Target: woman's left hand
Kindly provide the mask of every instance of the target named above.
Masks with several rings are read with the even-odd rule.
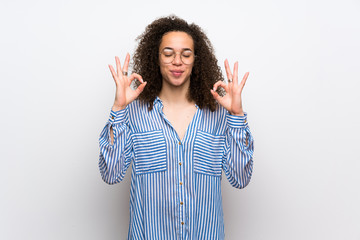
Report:
[[[245,73],[245,74],[240,84],[238,84],[238,61],[234,65],[233,75],[229,66],[228,60],[225,60],[225,67],[228,80],[228,84],[224,83],[223,81],[219,81],[215,83],[211,92],[213,96],[218,102],[220,104],[226,109],[233,115],[244,116],[242,105],[241,94],[249,74],[249,72]],[[215,91],[219,86],[223,87],[226,91],[226,95],[222,97]]]

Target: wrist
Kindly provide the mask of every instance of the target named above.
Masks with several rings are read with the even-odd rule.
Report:
[[[126,106],[119,106],[114,104],[112,107],[112,111],[116,112],[122,110],[126,108]]]
[[[238,116],[244,116],[245,115],[243,111],[242,110],[238,112],[230,112],[231,115]]]

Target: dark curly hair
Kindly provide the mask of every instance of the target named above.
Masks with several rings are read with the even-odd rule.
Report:
[[[210,92],[215,82],[223,79],[222,73],[215,56],[213,47],[209,39],[200,27],[194,23],[189,24],[184,20],[173,15],[157,19],[147,26],[144,32],[136,39],[139,43],[133,58],[133,71],[141,75],[147,84],[143,91],[138,98],[140,100],[150,104],[149,110],[153,109],[153,102],[160,92],[162,85],[162,77],[159,65],[159,49],[163,35],[168,32],[177,31],[188,33],[192,38],[194,43],[195,59],[190,79],[190,88],[188,92],[188,99],[195,101],[199,108],[208,108],[214,112],[217,103]]]

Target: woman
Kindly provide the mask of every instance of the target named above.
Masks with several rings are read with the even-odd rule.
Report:
[[[225,84],[210,42],[201,29],[196,24],[190,24],[179,18],[172,16],[165,18],[161,18],[148,25],[144,33],[138,38],[139,44],[134,56],[134,73],[127,77],[130,57],[127,53],[123,67],[116,56],[116,71],[110,64],[109,67],[116,85],[116,94],[109,120],[100,137],[100,157],[99,166],[103,180],[110,184],[118,183],[124,178],[125,172],[132,161],[132,168],[130,202],[130,222],[128,239],[224,239],[224,229],[221,190],[221,175],[223,170],[231,185],[237,188],[244,188],[249,182],[252,174],[253,160],[253,142],[242,106],[241,93],[249,73],[246,74],[238,85],[238,66],[236,62],[232,73],[227,60],[224,62],[229,84]],[[138,81],[136,90],[130,89],[131,81]],[[219,94],[216,90],[221,86],[226,94]]]

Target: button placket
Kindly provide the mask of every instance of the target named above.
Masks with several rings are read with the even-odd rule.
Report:
[[[183,145],[180,140],[178,143],[178,166],[179,186],[179,202],[180,218],[179,218],[181,226],[181,232],[185,231],[184,230],[183,227],[185,224],[184,217],[185,219],[184,206],[184,177],[183,160],[184,155],[183,154],[183,149],[184,145]]]

